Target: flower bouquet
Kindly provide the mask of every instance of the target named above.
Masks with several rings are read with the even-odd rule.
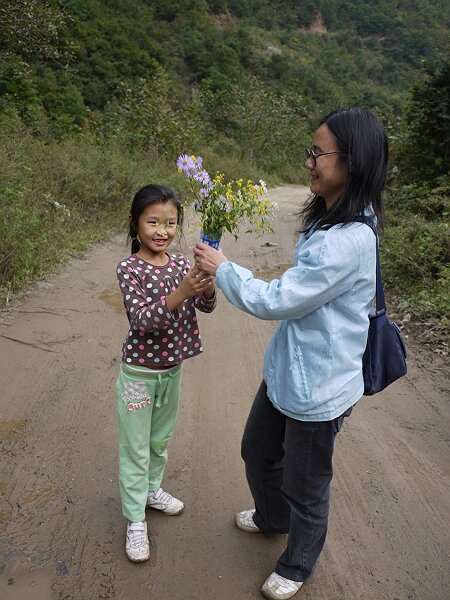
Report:
[[[241,179],[226,181],[223,173],[217,173],[213,179],[203,167],[203,162],[201,156],[190,156],[185,154],[178,157],[177,164],[178,171],[188,177],[190,189],[194,197],[194,211],[199,214],[202,230],[200,240],[218,249],[222,234],[225,230],[232,234],[237,240],[239,230],[242,226],[246,226],[246,232],[262,231],[273,231],[271,221],[277,205],[269,200],[267,189],[264,180],[255,185],[250,179],[245,182]]]

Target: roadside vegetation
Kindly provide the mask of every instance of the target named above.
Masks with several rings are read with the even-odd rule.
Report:
[[[267,184],[306,183],[303,148],[308,145],[319,118],[331,109],[346,105],[364,105],[376,112],[387,127],[391,143],[392,167],[386,198],[386,227],[381,249],[384,280],[392,307],[404,318],[430,323],[442,340],[448,330],[450,284],[448,224],[450,111],[450,60],[443,58],[448,44],[449,15],[438,0],[419,3],[409,0],[400,11],[397,1],[379,0],[369,4],[361,0],[322,2],[199,0],[146,2],[142,1],[59,0],[5,0],[0,7],[0,305],[4,305],[35,281],[49,274],[61,261],[125,226],[127,208],[136,187],[153,180],[168,183],[183,194],[185,182],[175,171],[176,156],[184,152],[200,154],[211,168],[232,176],[266,180]]]

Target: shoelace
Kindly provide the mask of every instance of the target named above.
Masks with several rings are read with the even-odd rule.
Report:
[[[154,494],[153,493],[152,497],[156,502],[160,503],[169,504],[173,501],[173,497],[168,493],[161,489],[160,493],[158,495]]]
[[[132,546],[137,547],[144,545],[145,541],[145,528],[143,528],[139,527],[139,529],[129,528],[129,530],[128,530],[131,543]]]

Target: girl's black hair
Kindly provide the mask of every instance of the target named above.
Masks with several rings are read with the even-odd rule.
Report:
[[[300,213],[303,223],[303,231],[313,228],[349,223],[362,218],[367,208],[376,214],[378,228],[382,229],[384,216],[382,194],[388,172],[388,141],[382,124],[371,111],[360,108],[345,108],[331,112],[320,122],[319,126],[326,124],[336,141],[339,154],[338,158],[346,167],[348,176],[344,190],[333,206],[328,211],[324,198],[314,194]]]
[[[183,207],[175,192],[172,188],[158,184],[150,184],[138,190],[133,199],[130,211],[129,231],[127,241],[131,240],[131,249],[132,255],[140,250],[140,244],[137,238],[139,217],[146,208],[148,206],[154,203],[165,203],[170,202],[176,207],[178,219],[178,225],[179,231],[181,231],[183,222]]]

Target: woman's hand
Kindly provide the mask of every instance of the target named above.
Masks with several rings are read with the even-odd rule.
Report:
[[[216,271],[220,264],[228,260],[224,255],[221,249],[217,250],[201,242],[197,242],[193,250],[196,264],[202,272],[211,275],[215,275]]]

